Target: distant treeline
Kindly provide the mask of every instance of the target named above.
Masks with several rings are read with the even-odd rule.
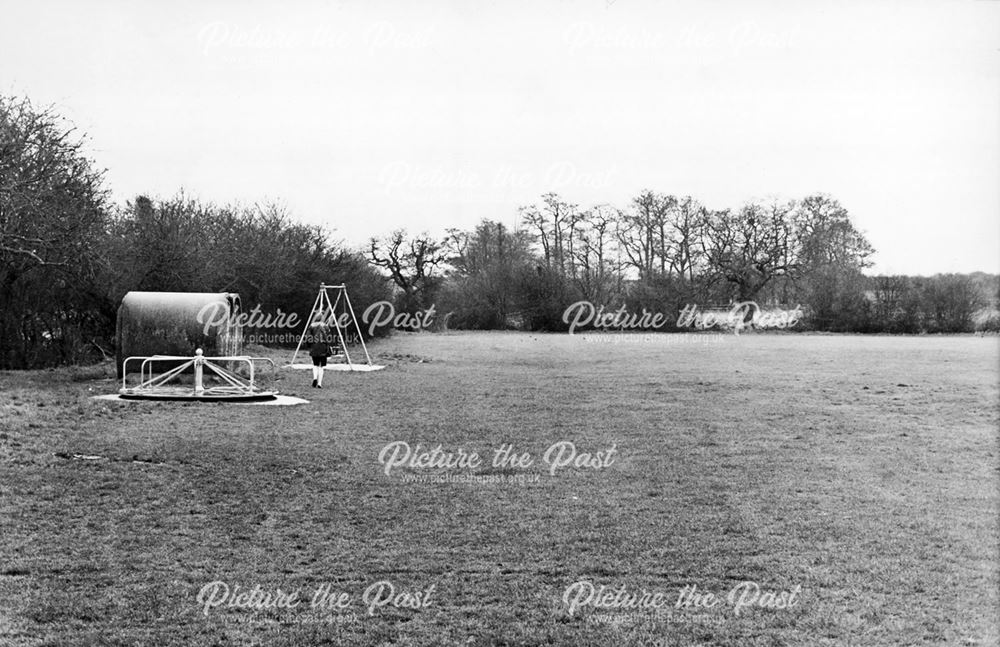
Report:
[[[800,329],[904,333],[997,330],[998,277],[984,274],[919,277],[868,277],[863,274],[873,250],[835,199],[818,195],[787,203],[748,204],[736,210],[710,210],[691,198],[644,192],[623,209],[602,205],[583,210],[551,193],[522,210],[519,229],[486,220],[472,231],[451,230],[443,241],[399,231],[373,241],[362,251],[339,245],[323,227],[298,223],[279,204],[213,205],[182,194],[162,200],[140,196],[123,204],[115,203],[103,187],[103,174],[83,152],[83,139],[51,110],[37,109],[27,100],[0,96],[0,368],[25,368],[87,361],[113,354],[116,309],[123,295],[130,290],[238,292],[246,309],[259,305],[263,312],[296,312],[303,318],[312,305],[320,282],[346,282],[357,314],[376,301],[393,300],[398,311],[413,312],[433,307],[450,328],[565,330],[564,309],[578,300],[638,312],[644,309],[674,316],[687,304],[712,306],[750,299],[762,304],[801,304],[806,315]]]
[[[873,250],[836,200],[819,194],[797,201],[746,204],[735,210],[710,210],[693,199],[644,191],[624,208],[601,205],[584,210],[552,193],[542,196],[541,204],[521,207],[521,228],[513,230],[500,223],[485,221],[472,231],[452,230],[443,242],[401,231],[369,241],[368,258],[389,272],[397,287],[397,308],[409,311],[435,307],[436,313],[449,313],[448,327],[475,329],[510,328],[557,331],[567,330],[566,307],[583,300],[612,312],[624,306],[629,313],[660,312],[672,323],[687,304],[716,308],[751,300],[762,306],[801,307],[804,316],[794,329],[848,332],[926,333],[993,331],[1000,329],[997,303],[1000,296],[1000,276],[983,274],[920,277],[864,275]],[[677,329],[669,323],[660,330]]]

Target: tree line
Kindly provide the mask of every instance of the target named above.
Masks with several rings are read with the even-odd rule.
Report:
[[[117,307],[127,291],[238,292],[245,307],[259,304],[263,312],[297,312],[301,318],[309,312],[321,282],[346,282],[356,305],[391,298],[391,290],[384,277],[358,252],[337,243],[323,227],[296,222],[282,205],[275,203],[215,205],[181,194],[163,200],[142,196],[116,205],[103,187],[103,173],[85,153],[86,139],[50,109],[36,109],[28,99],[0,96],[0,368],[24,368],[90,361],[113,354]],[[286,334],[290,331],[272,330],[257,333]]]
[[[238,292],[245,306],[259,305],[264,312],[309,312],[320,282],[346,282],[358,315],[370,304],[391,299],[402,313],[434,307],[456,328],[562,330],[565,307],[581,299],[608,306],[676,314],[687,303],[722,304],[742,300],[807,306],[809,328],[869,332],[956,332],[992,325],[974,320],[984,306],[996,304],[996,276],[870,277],[863,275],[873,251],[841,205],[826,195],[788,202],[749,203],[735,210],[711,210],[692,198],[644,191],[623,208],[599,205],[584,209],[552,193],[520,209],[519,227],[486,220],[470,231],[449,230],[443,239],[399,231],[371,240],[366,249],[351,249],[335,240],[326,228],[297,222],[280,203],[212,205],[181,193],[167,199],[142,196],[117,204],[104,187],[104,174],[85,152],[86,138],[51,109],[37,108],[26,98],[0,96],[0,368],[21,368],[83,362],[113,353],[116,310],[123,295],[130,290]]]
[[[674,320],[686,305],[720,307],[752,300],[762,306],[801,307],[806,316],[797,329],[873,333],[965,332],[1000,329],[996,306],[1000,298],[1000,276],[982,274],[921,277],[864,275],[874,249],[853,224],[847,211],[832,196],[816,195],[793,201],[750,202],[737,209],[711,210],[693,198],[643,191],[623,209],[604,204],[584,209],[552,193],[520,209],[520,227],[513,228],[486,219],[471,231],[451,230],[443,241],[399,230],[369,242],[369,260],[386,270],[396,285],[398,308],[409,311],[434,306],[437,312],[450,312],[449,327],[480,329],[515,328],[556,331],[567,329],[564,313],[569,305],[583,300],[611,310],[624,306],[630,313],[659,312]]]

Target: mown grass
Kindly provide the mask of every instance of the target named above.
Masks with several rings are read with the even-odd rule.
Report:
[[[89,396],[116,389],[106,369],[0,373],[0,644],[25,645],[940,645],[995,645],[998,639],[998,491],[1000,460],[996,339],[967,337],[907,338],[816,335],[747,335],[679,342],[676,336],[635,337],[446,333],[397,336],[374,349],[390,367],[377,373],[330,373],[323,391],[308,388],[308,371],[283,371],[277,388],[313,400],[296,408],[93,401]],[[721,596],[743,580],[781,591],[801,586],[797,605],[789,609],[750,609],[737,616],[727,603],[691,616],[677,609],[599,624],[604,608],[567,613],[563,591],[578,580],[675,595],[687,584]],[[385,444],[396,441],[477,452],[488,460],[503,442],[535,457],[531,468],[479,468],[477,474],[539,474],[537,483],[405,483],[404,476],[438,473],[430,469],[397,469],[387,476],[377,458]],[[213,581],[300,592],[307,601],[324,582],[352,596],[346,611],[216,609],[205,615],[196,600],[201,586]],[[384,608],[369,616],[360,598],[366,587],[382,579],[413,592],[436,586],[426,609]],[[607,468],[564,468],[550,475],[541,459],[549,445],[570,440],[582,451],[617,450]]]

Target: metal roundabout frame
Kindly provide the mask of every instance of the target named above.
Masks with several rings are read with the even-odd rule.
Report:
[[[126,358],[123,363],[122,384],[119,394],[121,399],[214,402],[256,402],[276,399],[279,392],[260,388],[255,382],[256,370],[255,363],[262,362],[270,364],[273,375],[276,364],[269,358],[238,356],[204,357],[202,349],[196,349],[194,357],[157,355],[147,357],[135,356]],[[139,384],[128,386],[128,364],[137,361],[141,362],[139,370]],[[219,364],[221,362],[247,366],[248,378]],[[219,378],[220,384],[205,386],[205,370]],[[188,372],[193,372],[192,385],[178,384],[178,378]],[[171,367],[159,374],[155,374],[156,364],[171,363]]]

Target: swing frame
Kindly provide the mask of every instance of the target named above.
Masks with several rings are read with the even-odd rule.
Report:
[[[305,321],[304,327],[295,351],[290,362],[291,367],[296,367],[295,361],[309,332],[310,327],[318,314],[323,323],[335,329],[348,367],[354,371],[355,364],[351,358],[343,332],[340,318],[337,314],[337,306],[343,304],[341,316],[348,316],[351,322],[344,327],[349,328],[353,325],[365,357],[367,367],[374,367],[348,294],[345,284],[334,285],[321,283],[311,311]],[[335,298],[331,301],[329,290],[335,291]]]

